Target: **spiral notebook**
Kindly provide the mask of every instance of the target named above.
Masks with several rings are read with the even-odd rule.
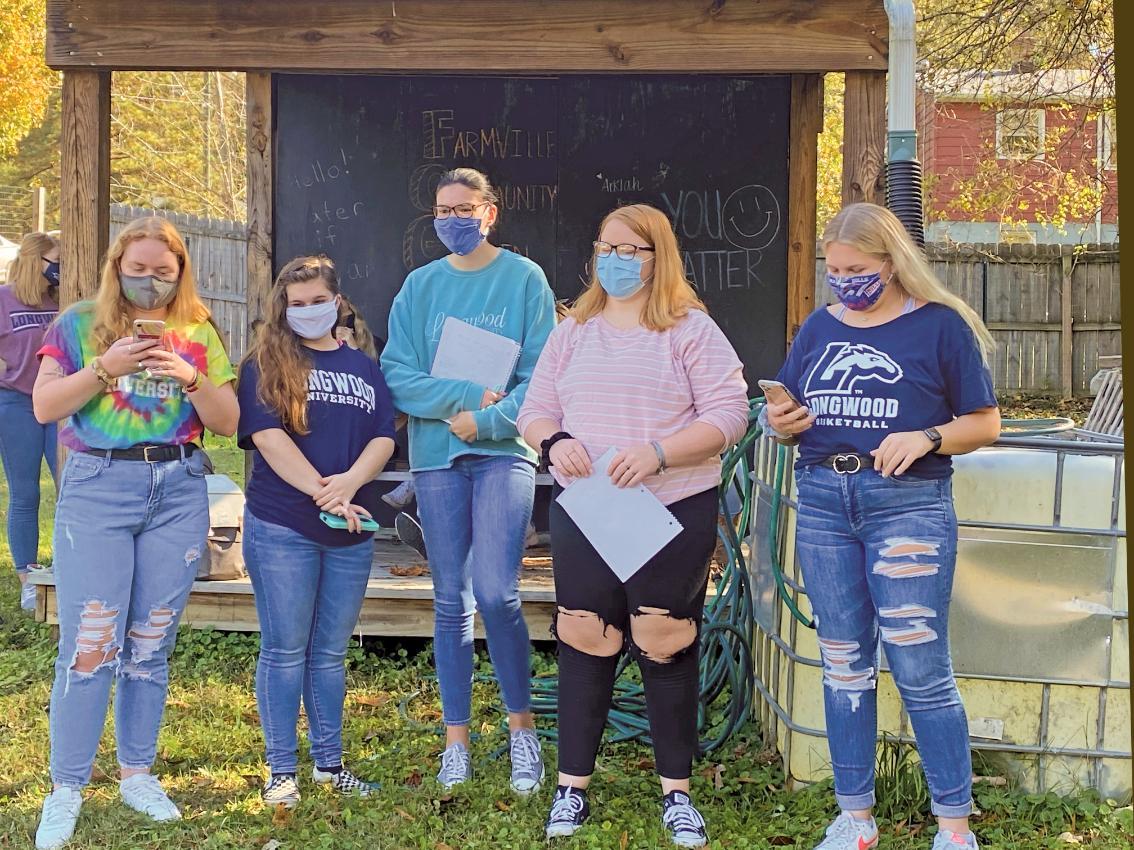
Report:
[[[521,346],[512,339],[474,326],[455,317],[448,317],[443,324],[441,336],[430,373],[433,377],[468,381],[499,393],[505,390],[515,370],[521,351]]]

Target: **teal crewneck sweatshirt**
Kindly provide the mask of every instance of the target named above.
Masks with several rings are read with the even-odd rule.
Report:
[[[461,455],[513,455],[536,461],[536,455],[522,440],[516,428],[516,419],[540,353],[555,324],[554,297],[541,268],[532,261],[504,248],[487,266],[472,272],[458,270],[444,257],[410,272],[391,307],[387,342],[381,356],[382,369],[396,408],[409,415],[410,466],[416,471],[448,468]],[[503,400],[481,411],[480,406],[485,388],[466,381],[435,378],[429,375],[445,320],[450,316],[510,338],[521,345],[521,354]],[[473,411],[478,430],[477,440],[468,444],[451,433],[445,420],[463,411]]]

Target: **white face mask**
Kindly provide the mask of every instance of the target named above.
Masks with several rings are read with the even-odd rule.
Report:
[[[286,311],[286,320],[293,331],[302,338],[308,340],[318,340],[326,336],[336,324],[338,316],[338,298],[317,304],[295,307],[288,307]]]

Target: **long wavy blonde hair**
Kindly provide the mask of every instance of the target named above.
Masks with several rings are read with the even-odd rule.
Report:
[[[922,254],[897,217],[887,208],[867,202],[849,204],[832,218],[825,229],[821,240],[825,251],[833,241],[849,246],[863,253],[892,263],[895,283],[908,295],[923,301],[942,304],[956,311],[971,329],[986,363],[988,356],[995,346],[994,340],[977,313],[959,297],[946,289],[934,274]]]
[[[134,242],[149,238],[164,243],[177,260],[179,269],[178,286],[174,297],[167,308],[166,324],[182,327],[209,321],[210,311],[199,296],[191,263],[184,240],[171,222],[158,216],[151,216],[130,221],[117,236],[111,245],[102,268],[99,288],[92,307],[84,302],[71,309],[94,309],[92,332],[96,350],[103,354],[115,340],[132,335],[131,316],[132,306],[123,293],[119,278],[121,260],[128,246]]]
[[[42,259],[45,254],[58,248],[58,241],[49,234],[42,232],[31,232],[21,238],[18,255],[8,265],[7,280],[16,298],[27,307],[39,307],[48,291],[49,283],[43,275]]]
[[[673,326],[692,309],[708,311],[684,273],[684,266],[672,225],[664,213],[652,206],[644,204],[634,204],[614,209],[603,218],[598,230],[599,238],[606,225],[611,221],[619,220],[654,249],[654,263],[648,298],[642,317],[642,324],[650,330],[663,331]],[[609,297],[598,281],[595,262],[591,261],[588,286],[575,302],[570,314],[577,322],[582,323],[601,313]]]
[[[308,382],[312,361],[300,339],[287,322],[288,293],[287,288],[289,284],[321,280],[333,296],[341,293],[336,267],[328,257],[320,255],[299,257],[288,262],[278,274],[269,295],[264,318],[256,330],[255,338],[245,358],[254,362],[259,376],[257,396],[264,405],[279,416],[286,430],[302,435],[308,434],[307,400]]]

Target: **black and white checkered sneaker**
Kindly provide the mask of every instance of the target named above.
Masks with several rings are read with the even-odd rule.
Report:
[[[379,786],[360,779],[349,770],[344,768],[336,772],[324,772],[315,767],[312,772],[312,780],[318,784],[328,784],[337,792],[342,795],[351,796],[368,797],[379,790]]]

